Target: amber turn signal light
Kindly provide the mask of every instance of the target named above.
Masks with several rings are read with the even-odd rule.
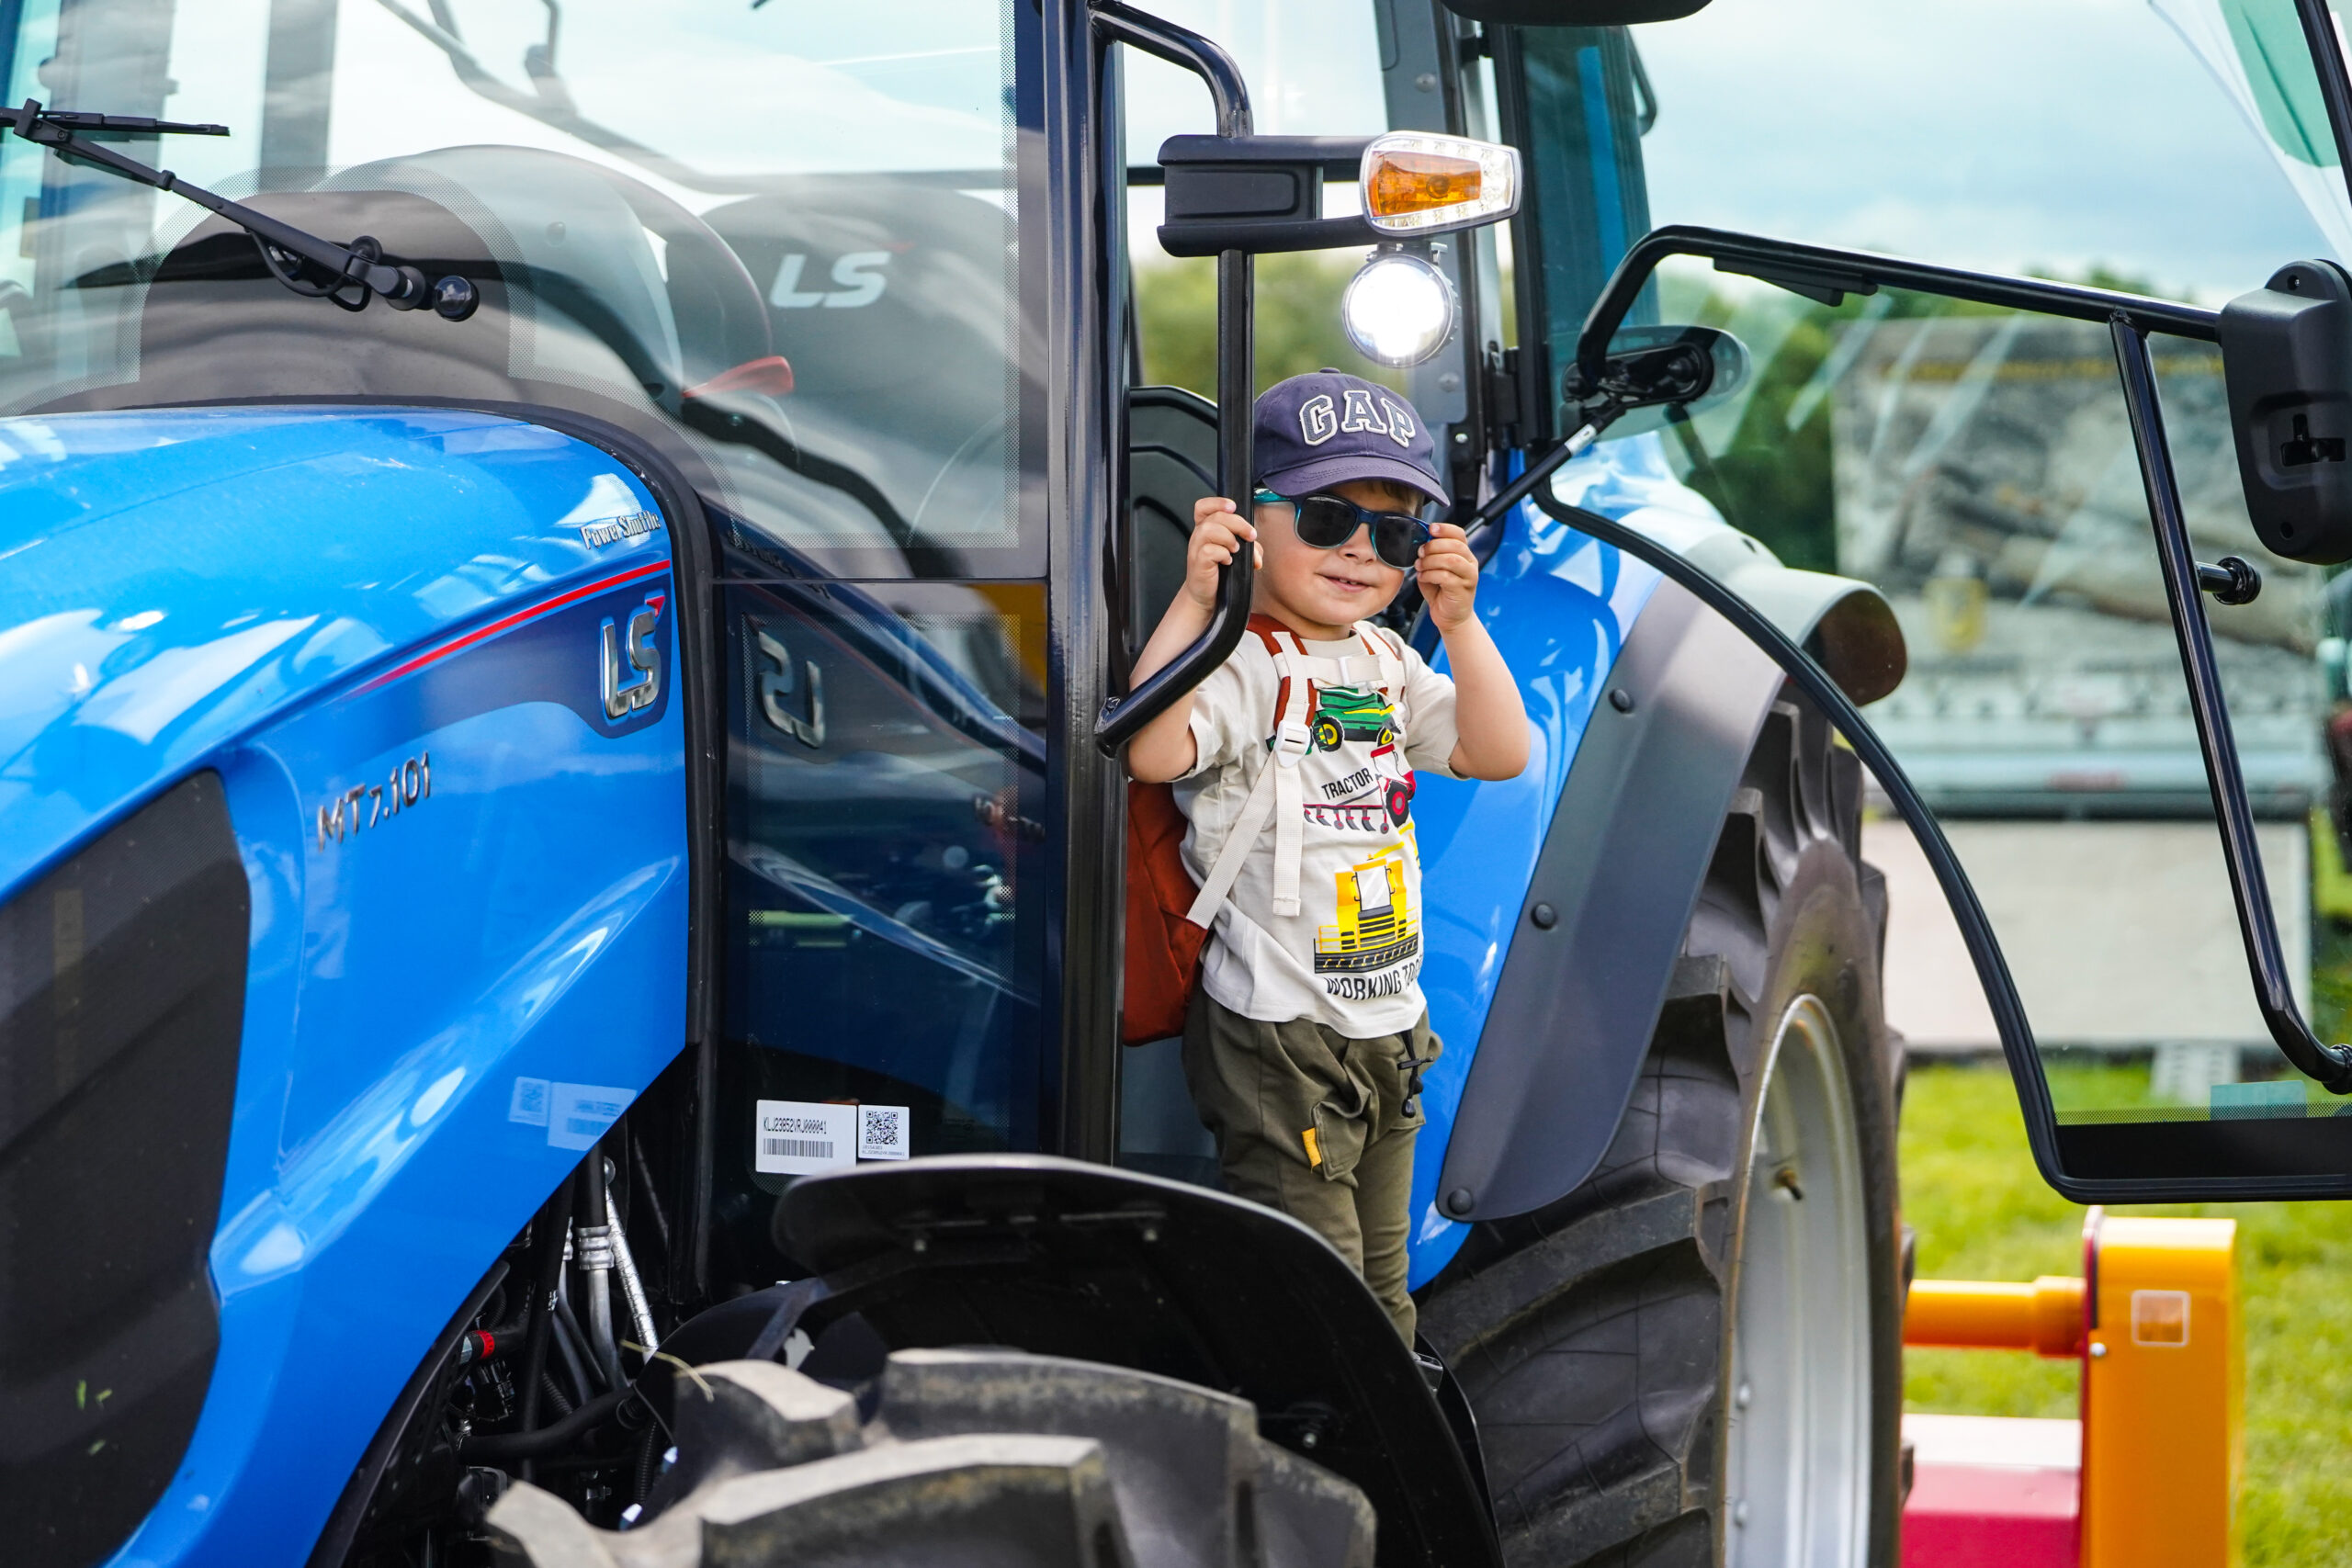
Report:
[[[1393,234],[1425,234],[1478,225],[1510,216],[1517,209],[1520,180],[1519,154],[1515,148],[1463,138],[1419,132],[1393,132],[1372,140],[1363,154],[1360,175],[1365,218],[1374,229]]]
[[[1366,201],[1370,210],[1380,217],[1396,217],[1477,200],[1481,186],[1481,169],[1475,161],[1433,154],[1396,152],[1384,155],[1373,172]]]

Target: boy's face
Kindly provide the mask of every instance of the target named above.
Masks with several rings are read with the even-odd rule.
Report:
[[[1334,548],[1319,548],[1301,542],[1295,532],[1293,508],[1283,503],[1256,506],[1254,515],[1263,549],[1263,563],[1255,577],[1255,593],[1288,613],[1288,618],[1338,637],[1350,626],[1387,607],[1401,588],[1405,573],[1380,559],[1374,548],[1370,529],[1360,526],[1347,542]],[[1419,494],[1384,480],[1351,480],[1318,488],[1370,510],[1417,512],[1426,502]]]

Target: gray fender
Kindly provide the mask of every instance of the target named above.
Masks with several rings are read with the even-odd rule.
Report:
[[[1859,707],[1894,692],[1905,675],[1907,658],[1903,636],[1891,606],[1874,586],[1854,579],[1786,567],[1758,540],[1715,519],[1656,506],[1633,509],[1617,521],[1670,548],[1750,604],[1818,660]]]
[[[1588,1179],[1608,1149],[1635,1083],[1716,841],[1753,745],[1785,679],[1769,655],[1671,581],[1660,583],[1630,631],[1571,766],[1531,881],[1458,1110],[1437,1190],[1440,1210],[1455,1220],[1487,1220],[1530,1213],[1560,1199]],[[1859,705],[1892,692],[1905,670],[1904,642],[1891,608],[1872,586],[1853,580],[1785,568],[1759,543],[1716,521],[1645,507],[1621,519],[1706,569],[1807,649]]]

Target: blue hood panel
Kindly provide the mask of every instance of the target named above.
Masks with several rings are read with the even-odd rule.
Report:
[[[666,561],[670,546],[638,483],[608,455],[555,432],[491,415],[454,411],[308,407],[165,411],[0,419],[0,895],[233,739],[354,673],[467,622],[488,619],[500,604]],[[583,526],[629,519],[592,544]]]

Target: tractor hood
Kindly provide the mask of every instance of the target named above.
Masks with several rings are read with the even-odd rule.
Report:
[[[282,406],[0,418],[0,895],[253,728],[464,623],[494,623],[503,607],[667,561],[671,546],[650,494],[613,457],[569,436],[507,418],[460,411]]]

